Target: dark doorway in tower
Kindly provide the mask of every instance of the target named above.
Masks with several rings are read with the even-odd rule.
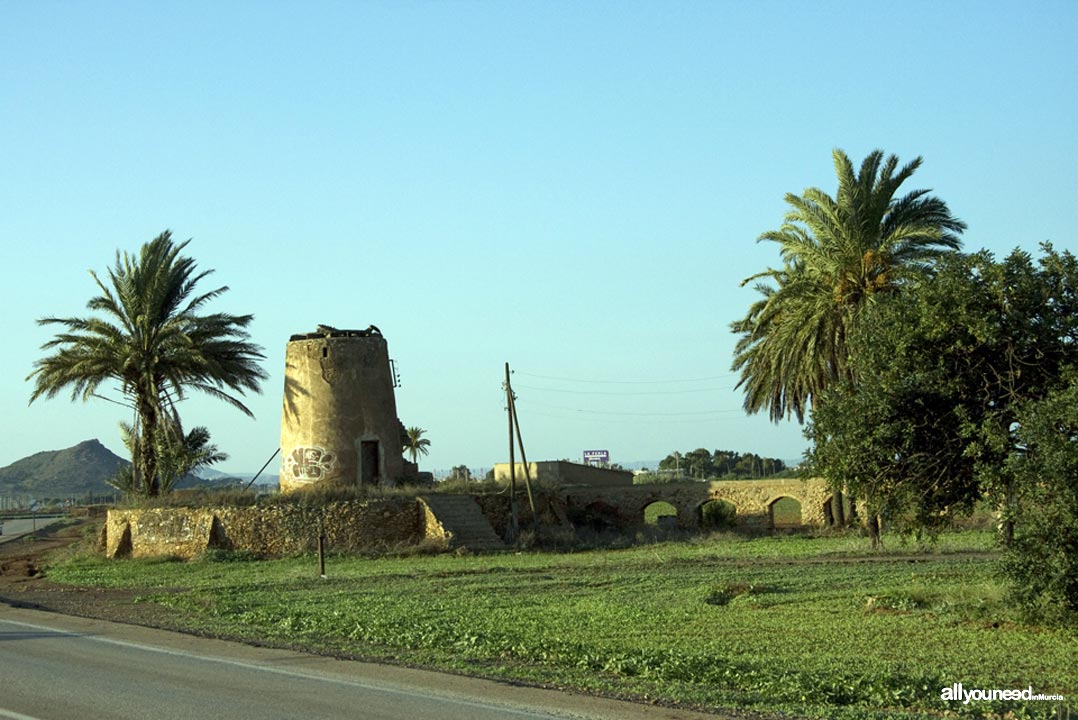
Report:
[[[379,481],[379,445],[378,441],[362,441],[360,448],[360,485],[376,485]]]

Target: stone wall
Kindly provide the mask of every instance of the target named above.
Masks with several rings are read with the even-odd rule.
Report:
[[[527,463],[531,480],[541,482],[547,485],[601,487],[622,487],[632,485],[632,473],[628,471],[596,467],[568,461],[542,461]],[[493,468],[495,481],[508,484],[510,463],[498,463]],[[514,463],[517,483],[524,484],[524,463]]]
[[[421,537],[422,541],[428,543],[436,545],[442,545],[445,549],[449,549],[450,532],[437,517],[428,505],[424,502],[418,502],[417,512],[420,514],[420,521]]]
[[[566,514],[566,499],[560,494],[547,491],[538,491],[533,494],[540,527],[547,529],[556,528],[564,530],[571,530],[572,526]],[[508,495],[498,494],[496,495],[479,495],[475,497],[482,511],[498,535],[506,537],[509,530],[511,513]],[[519,525],[522,529],[533,529],[535,525],[526,493],[522,489],[517,500],[517,513]]]
[[[249,551],[270,557],[316,551],[320,525],[324,527],[328,550],[332,552],[358,552],[421,541],[427,532],[419,506],[414,498],[387,498],[378,500],[331,503],[319,508],[284,505],[247,507],[124,509],[110,509],[106,520],[104,544],[107,557],[141,557],[171,555],[186,558],[194,557],[208,549],[229,549]]]
[[[330,552],[360,552],[420,542],[448,542],[446,530],[426,505],[415,498],[400,498],[331,503],[319,508],[285,505],[254,507],[176,508],[135,510],[109,509],[102,543],[108,557],[140,557],[170,555],[191,559],[209,548],[243,550],[273,557],[315,551],[321,522]],[[573,487],[534,494],[542,528],[571,529],[569,517],[586,525],[598,517],[604,525],[629,527],[643,523],[645,508],[653,502],[667,502],[676,508],[678,527],[699,527],[701,506],[712,500],[725,500],[737,508],[736,524],[749,528],[772,529],[772,505],[781,498],[794,498],[801,506],[801,524],[808,526],[824,526],[824,507],[832,496],[823,479],[787,480],[717,481],[607,487]],[[497,534],[504,537],[509,524],[509,499],[501,494],[476,496],[477,503]],[[533,525],[526,497],[522,488],[517,507],[522,529]]]
[[[700,507],[711,500],[726,500],[737,509],[737,524],[762,529],[772,529],[771,509],[774,503],[785,496],[800,502],[802,525],[821,526],[825,524],[824,506],[830,499],[831,493],[823,479],[782,479],[771,480],[715,481],[641,485],[619,488],[566,488],[565,495],[572,515],[579,517],[591,514],[607,518],[612,523],[625,526],[642,523],[645,509],[650,503],[661,501],[673,505],[677,512],[677,526],[689,528],[700,526]]]

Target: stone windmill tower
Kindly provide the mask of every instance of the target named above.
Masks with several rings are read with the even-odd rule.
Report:
[[[371,326],[365,330],[343,330],[319,325],[317,332],[292,336],[287,346],[281,436],[282,461],[280,479],[281,492],[289,492],[316,483],[330,483],[343,486],[386,485],[416,474],[416,466],[402,459],[404,428],[397,416],[394,391],[396,380],[385,340],[378,328]]]

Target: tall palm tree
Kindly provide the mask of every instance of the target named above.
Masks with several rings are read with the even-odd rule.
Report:
[[[958,236],[967,226],[952,216],[946,204],[925,190],[914,190],[898,198],[895,192],[922,164],[920,156],[899,168],[898,157],[876,150],[867,156],[856,174],[848,155],[837,149],[832,153],[839,187],[834,199],[819,188],[809,188],[800,196],[788,193],[784,199],[791,207],[780,230],[765,232],[758,240],[779,243],[783,266],[747,278],[742,285],[752,282],[763,297],[751,306],[745,318],[732,323],[732,330],[740,335],[732,368],[741,374],[738,387],[745,386],[745,410],[752,413],[767,409],[773,422],[795,415],[800,423],[820,392],[847,372],[847,338],[862,309],[878,296],[896,292],[928,271],[937,257],[962,245]]]
[[[426,431],[418,427],[414,426],[406,429],[407,441],[404,447],[410,455],[412,463],[417,463],[420,455],[426,456],[429,452],[430,440],[422,437]]]
[[[82,318],[45,317],[37,322],[44,326],[58,325],[66,328],[41,347],[54,353],[35,362],[35,370],[28,376],[35,384],[30,403],[42,396],[51,398],[70,387],[72,400],[94,398],[102,384],[113,380],[135,411],[136,453],[131,462],[140,479],[132,483],[152,496],[160,492],[158,465],[160,425],[175,415],[175,404],[186,397],[189,390],[197,390],[223,400],[252,417],[252,413],[238,397],[246,391],[260,392],[260,381],[267,377],[257,362],[265,357],[258,346],[248,342],[247,328],[253,315],[199,314],[204,305],[228,290],[227,286],[197,294],[196,287],[212,270],[197,272],[194,260],[180,254],[189,241],[174,244],[168,230],[142,246],[138,256],[117,252],[114,267],[108,270],[107,282],[90,271],[100,293],[87,303],[88,309],[101,315]]]

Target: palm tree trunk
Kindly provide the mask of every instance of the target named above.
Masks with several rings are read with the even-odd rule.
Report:
[[[155,440],[157,432],[157,408],[153,403],[142,400],[139,404],[139,410],[141,430],[141,441],[139,445],[139,457],[140,473],[142,477],[142,486],[146,495],[153,498],[159,495],[159,486],[157,474],[157,461]]]

